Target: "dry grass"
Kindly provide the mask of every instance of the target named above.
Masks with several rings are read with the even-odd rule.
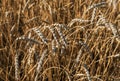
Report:
[[[120,1],[118,0],[59,0],[0,0],[0,81],[120,81]]]

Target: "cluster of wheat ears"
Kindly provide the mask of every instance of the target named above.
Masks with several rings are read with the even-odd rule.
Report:
[[[120,81],[120,0],[0,0],[0,81]]]

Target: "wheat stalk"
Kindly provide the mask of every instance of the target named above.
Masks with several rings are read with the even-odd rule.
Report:
[[[35,4],[36,3],[33,3],[29,5],[28,8],[28,9],[32,8]]]
[[[30,2],[30,0],[27,0],[27,1],[22,11],[24,13],[25,10]]]

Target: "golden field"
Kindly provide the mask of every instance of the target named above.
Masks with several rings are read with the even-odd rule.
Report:
[[[120,81],[120,0],[0,0],[0,81]]]

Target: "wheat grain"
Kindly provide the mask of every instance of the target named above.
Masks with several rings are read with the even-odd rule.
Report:
[[[55,55],[56,49],[57,49],[55,44],[55,40],[53,38],[52,43],[52,49],[53,55]]]

